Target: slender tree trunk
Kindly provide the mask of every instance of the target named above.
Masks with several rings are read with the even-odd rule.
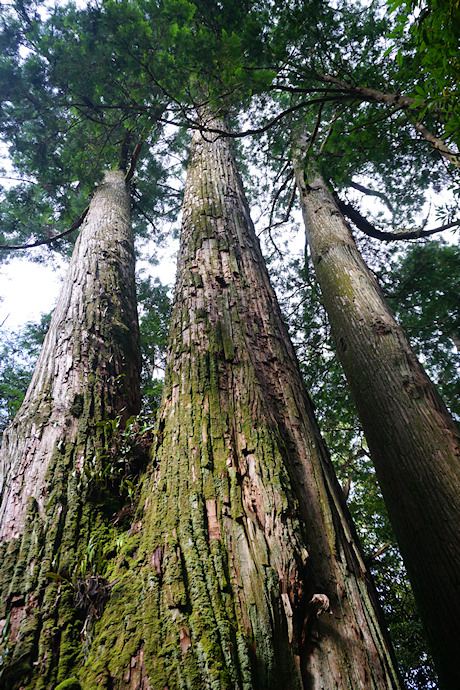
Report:
[[[107,174],[96,192],[75,247],[66,278],[26,397],[14,420],[5,432],[0,458],[1,501],[0,512],[0,532],[2,543],[0,555],[1,620],[3,643],[0,686],[9,690],[16,687],[49,688],[67,676],[80,646],[79,630],[81,624],[73,602],[73,594],[45,575],[50,571],[72,574],[92,532],[104,530],[105,518],[96,505],[84,498],[85,462],[94,455],[103,433],[97,422],[120,415],[124,418],[138,412],[140,364],[134,273],[134,254],[130,215],[130,199],[123,172],[119,170]]]
[[[413,353],[402,330],[389,310],[379,286],[360,256],[349,229],[317,169],[313,167],[306,169],[300,149],[295,156],[295,171],[311,254],[340,358],[356,404],[382,489],[383,494],[433,650],[443,688],[460,688],[460,666],[457,659],[460,646],[460,489],[459,436],[454,423],[434,387]]]
[[[165,385],[153,465],[144,486],[142,507],[117,556],[112,596],[97,627],[90,657],[79,678],[83,688],[154,689],[194,688],[284,690],[299,688],[357,689],[398,688],[398,678],[363,560],[315,420],[263,261],[228,140],[195,134],[192,145],[183,210],[183,225]]]

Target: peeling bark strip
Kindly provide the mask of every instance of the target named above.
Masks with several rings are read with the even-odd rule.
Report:
[[[66,278],[26,397],[14,420],[5,432],[0,457],[0,533],[3,543],[0,548],[0,618],[8,629],[8,615],[14,605],[14,594],[23,593],[24,602],[16,645],[10,634],[3,637],[10,652],[4,652],[1,681],[8,690],[18,687],[50,688],[70,676],[81,644],[80,633],[82,622],[75,610],[70,586],[45,576],[50,571],[66,573],[71,577],[92,533],[103,537],[105,531],[103,511],[85,500],[80,477],[84,458],[91,458],[102,434],[96,423],[108,417],[138,413],[140,361],[134,275],[134,251],[130,217],[129,193],[122,170],[107,174],[96,192],[75,247]]]
[[[154,474],[146,486],[143,526],[126,550],[135,555],[113,574],[118,580],[94,638],[93,651],[81,676],[83,688],[106,687],[127,688],[132,686],[119,681],[139,647],[143,649],[146,675],[152,688],[200,688],[261,690],[398,688],[398,681],[360,551],[327,456],[256,238],[228,139],[196,133],[192,143],[183,210],[183,225],[165,385]]]
[[[357,406],[391,520],[394,527],[432,647],[443,687],[452,689],[460,687],[460,666],[457,661],[460,644],[460,447],[458,431],[436,390],[413,353],[401,328],[396,322],[375,279],[366,267],[344,220],[318,171],[313,167],[306,171],[300,150],[295,157],[296,176],[311,254],[341,361]]]

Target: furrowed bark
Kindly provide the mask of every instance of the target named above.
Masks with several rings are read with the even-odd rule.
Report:
[[[399,688],[392,656],[374,601],[374,593],[328,457],[318,431],[308,396],[266,271],[228,139],[196,132],[192,143],[183,211],[183,225],[164,394],[152,469],[143,489],[144,503],[119,554],[112,596],[96,629],[91,655],[79,676],[83,688],[194,688],[284,690],[303,688]]]
[[[396,322],[377,283],[360,256],[349,229],[315,166],[306,169],[300,148],[293,159],[311,255],[340,358],[356,404],[392,523],[395,531],[433,651],[442,686],[453,690],[460,686],[460,669],[457,659],[460,642],[460,588],[458,574],[460,570],[460,446],[457,428],[436,390],[413,353],[402,329]]]
[[[104,510],[86,498],[84,465],[104,440],[99,421],[119,415],[124,419],[139,411],[140,360],[134,274],[134,252],[130,216],[130,198],[122,170],[107,174],[96,192],[78,239],[48,332],[24,401],[11,425],[5,430],[0,458],[0,534],[2,542],[0,557],[1,621],[4,645],[0,681],[0,687],[52,688],[69,675],[81,646],[79,631],[83,624],[80,613],[76,613],[72,592],[58,578],[47,577],[46,572],[63,573],[71,579],[91,535],[106,533]]]

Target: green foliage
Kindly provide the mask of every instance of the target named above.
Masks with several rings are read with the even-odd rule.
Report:
[[[167,342],[169,329],[169,318],[171,306],[169,295],[169,287],[161,284],[159,280],[145,279],[138,277],[138,294],[140,306],[140,324],[141,346],[143,361],[141,388],[144,410],[153,413],[158,409],[161,398],[163,383],[162,377],[165,367]]]
[[[75,567],[74,575],[75,579],[84,578],[89,574],[93,576],[102,574],[104,569],[104,564],[107,559],[107,549],[103,540],[96,538],[93,533],[90,537],[85,549]]]
[[[22,329],[15,333],[3,331],[0,338],[0,431],[2,432],[9,422],[13,419],[23,400],[32,375],[34,366],[49,325],[51,314],[43,315],[39,323],[28,323]]]
[[[398,320],[405,329],[417,355],[421,358],[451,411],[460,420],[460,323],[460,317],[458,297],[460,293],[460,250],[458,246],[445,244],[441,239],[411,246],[404,256],[396,258],[383,277],[388,300]]]
[[[91,456],[85,457],[80,477],[81,486],[87,491],[89,496],[100,500],[104,498],[115,505],[120,503],[120,499],[131,505],[136,501],[138,488],[136,481],[139,474],[144,468],[149,456],[149,451],[155,436],[155,418],[151,415],[139,415],[130,417],[124,425],[119,414],[116,418],[102,421],[97,424],[101,433],[101,443]]]
[[[163,72],[169,74],[171,45],[168,28],[172,20],[161,6],[147,2],[148,18],[138,4],[127,2],[119,3],[107,1],[102,7],[79,10],[72,5],[54,8],[43,21],[24,3],[12,3],[0,21],[0,41],[6,45],[0,63],[4,80],[0,95],[0,135],[7,145],[15,176],[24,180],[17,188],[4,192],[1,217],[4,243],[21,244],[27,239],[44,239],[64,230],[80,215],[105,169],[119,165],[126,167],[140,135],[144,141],[145,164],[138,166],[134,220],[139,220],[139,230],[145,230],[145,221],[157,212],[167,215],[171,206],[170,200],[158,186],[166,184],[168,164],[161,166],[162,156],[154,158],[162,116],[167,120],[165,91],[158,83]],[[34,214],[27,212],[36,203]],[[171,201],[176,206],[178,193]],[[149,185],[141,184],[148,178]]]
[[[67,228],[56,222],[56,211],[58,207],[63,218],[75,219],[83,210],[82,200],[75,199],[74,190],[64,186],[54,193],[48,185],[39,185],[33,182],[23,181],[8,189],[0,190],[0,244],[15,244],[30,243],[41,240],[47,240]],[[67,255],[78,235],[74,232],[59,241],[60,252]],[[30,257],[40,262],[45,260],[44,253],[35,251],[34,255],[29,253]],[[0,261],[6,261],[12,257],[13,253],[2,251],[0,255]],[[56,250],[56,243],[51,243],[46,248]]]
[[[356,174],[374,175],[380,188],[391,197],[400,217],[411,218],[429,184],[446,182],[446,173],[434,157],[427,157],[414,135],[411,123],[415,112],[391,111],[385,106],[361,102],[322,80],[325,73],[349,82],[397,92],[416,93],[418,85],[411,60],[417,49],[414,43],[400,49],[400,65],[388,54],[388,37],[395,24],[373,3],[367,8],[352,2],[333,3],[301,2],[281,4],[173,0],[140,2],[109,0],[81,11],[72,6],[56,7],[43,22],[27,3],[14,3],[1,22],[0,40],[4,46],[4,88],[0,95],[0,132],[8,145],[19,175],[40,184],[37,189],[26,186],[11,193],[3,206],[4,240],[15,241],[27,234],[39,239],[53,232],[58,217],[65,226],[83,210],[85,200],[105,167],[123,159],[122,149],[131,151],[140,133],[145,138],[144,161],[138,168],[134,199],[135,220],[139,232],[156,231],[158,214],[169,216],[177,206],[180,194],[166,194],[168,160],[160,165],[162,125],[166,121],[189,126],[196,118],[198,105],[204,101],[226,110],[247,109],[256,96],[253,116],[260,126],[283,108],[297,112],[290,127],[299,124],[316,133],[315,152],[321,155],[324,171],[337,188],[345,188]],[[285,152],[291,148],[285,119],[274,132]],[[33,222],[28,220],[27,197],[38,203]],[[430,110],[428,125],[451,127],[451,118],[443,125]]]
[[[91,533],[87,544],[74,564],[70,574],[52,570],[43,575],[49,579],[67,585],[76,591],[80,580],[84,580],[88,577],[96,577],[102,575],[108,562],[107,556],[111,549],[111,544],[106,539],[97,537]],[[60,549],[59,547],[52,565],[54,565],[58,562]]]
[[[458,40],[460,33],[460,9],[457,0],[388,0],[387,4],[395,14],[396,25],[391,35],[399,55],[410,54],[410,66],[416,76],[413,92],[414,97],[419,101],[422,114],[438,112],[442,113],[445,134],[460,146],[460,93],[459,89],[460,77],[459,45]]]
[[[320,160],[324,176],[330,180],[335,190],[345,192],[352,182],[363,176],[372,180],[372,186],[386,195],[394,209],[392,222],[397,225],[413,223],[416,214],[420,212],[430,186],[439,189],[460,184],[457,170],[447,168],[437,152],[417,133],[414,124],[422,119],[425,126],[440,137],[448,135],[451,119],[446,120],[434,107],[423,114],[421,102],[416,102],[413,107],[390,106],[354,91],[355,87],[368,87],[382,94],[401,94],[415,97],[419,74],[412,61],[417,48],[412,42],[402,53],[404,59],[399,66],[389,48],[389,37],[395,22],[375,2],[364,8],[360,3],[342,2],[331,5],[314,3],[295,3],[295,11],[279,7],[272,16],[273,29],[266,31],[266,54],[270,54],[272,67],[276,73],[270,86],[271,106],[265,95],[255,102],[252,114],[259,126],[264,126],[280,112],[287,112],[286,116],[272,125],[259,144],[266,154],[264,165],[271,165],[279,172],[288,160],[292,146],[291,133],[299,130],[308,140],[309,153]]]

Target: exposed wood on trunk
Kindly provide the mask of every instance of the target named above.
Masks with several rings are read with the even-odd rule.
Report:
[[[196,132],[192,144],[183,211],[183,225],[164,394],[154,464],[144,491],[144,510],[137,518],[122,566],[113,573],[117,581],[94,640],[92,654],[81,676],[83,687],[90,689],[110,682],[119,689],[132,686],[119,680],[139,647],[151,688],[203,687],[264,690],[398,688],[398,679],[358,544],[315,421],[311,405],[265,267],[228,139]]]
[[[306,169],[300,148],[295,157],[296,176],[312,259],[341,361],[352,391],[390,515],[434,652],[443,687],[452,689],[460,687],[460,668],[456,660],[460,646],[460,594],[458,574],[460,570],[460,448],[458,431],[436,390],[413,353],[402,330],[389,310],[379,286],[360,256],[349,229],[315,166]]]

